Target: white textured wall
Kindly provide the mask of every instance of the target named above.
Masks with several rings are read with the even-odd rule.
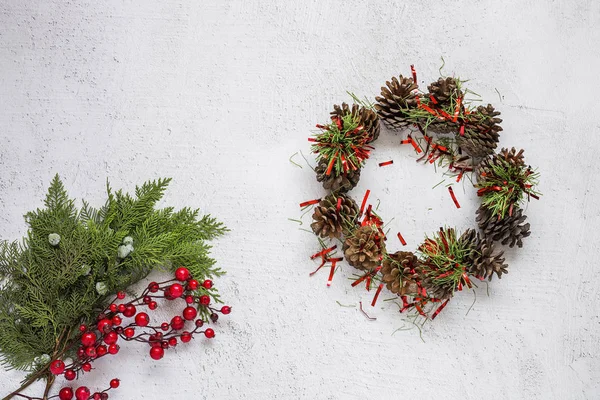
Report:
[[[229,274],[217,283],[235,312],[218,324],[216,340],[179,348],[157,363],[148,358],[145,346],[128,344],[112,365],[104,360],[83,382],[96,389],[115,375],[123,379],[114,399],[330,399],[401,398],[430,399],[600,399],[600,298],[597,256],[600,216],[597,161],[600,144],[597,106],[600,28],[600,3],[591,0],[467,1],[254,1],[112,0],[65,1],[3,0],[0,4],[0,238],[13,240],[24,233],[23,213],[39,205],[52,175],[59,171],[73,196],[101,204],[107,176],[115,186],[129,189],[147,179],[166,176],[175,178],[164,204],[197,206],[222,218],[233,230],[216,244],[214,253]],[[483,284],[472,311],[473,293],[459,294],[434,323],[425,324],[422,342],[417,329],[392,333],[406,324],[389,301],[368,310],[378,321],[369,321],[355,308],[341,308],[372,296],[349,286],[350,267],[344,267],[326,289],[327,272],[308,278],[314,266],[307,257],[318,248],[314,237],[286,219],[299,217],[298,203],[324,194],[307,167],[297,168],[287,161],[298,149],[308,153],[307,137],[315,123],[325,121],[332,103],[347,100],[346,89],[373,98],[384,81],[417,65],[421,84],[437,78],[441,55],[446,59],[445,73],[471,79],[471,88],[504,113],[502,145],[525,147],[528,162],[541,169],[543,199],[530,205],[528,211],[533,233],[522,250],[508,251],[511,273],[491,285],[489,298]],[[415,248],[425,234],[446,223],[463,229],[474,224],[475,191],[455,186],[463,208],[455,209],[444,187],[430,188],[442,178],[429,167],[416,165],[409,146],[399,146],[400,134],[384,131],[355,195],[371,188],[373,200],[381,199],[380,214]],[[0,373],[0,395],[17,386],[20,373]],[[392,158],[394,165],[377,169],[376,163]],[[396,239],[390,239],[389,249],[400,248]]]

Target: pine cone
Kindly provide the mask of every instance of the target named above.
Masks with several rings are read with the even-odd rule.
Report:
[[[522,149],[517,153],[514,147],[510,151],[504,147],[498,154],[493,154],[488,156],[479,163],[476,170],[476,177],[478,182],[482,182],[485,181],[486,176],[491,176],[493,173],[493,167],[524,167],[525,165],[523,154],[524,150]]]
[[[512,248],[515,244],[520,248],[523,246],[522,239],[530,235],[530,223],[523,224],[527,217],[522,213],[522,209],[518,208],[514,210],[512,216],[507,215],[503,218],[499,220],[497,215],[493,215],[487,207],[481,205],[477,211],[477,216],[476,220],[480,228],[483,232],[484,237],[489,238],[494,241],[500,241],[504,245],[508,245]]]
[[[355,201],[351,198],[343,194],[330,194],[319,202],[315,209],[312,218],[316,221],[311,224],[312,232],[321,237],[338,238],[347,233],[348,226],[353,224],[358,214],[359,209]],[[342,200],[339,211],[337,210],[338,199]]]
[[[351,113],[354,118],[357,118],[359,126],[362,126],[369,138],[368,143],[375,141],[379,137],[380,129],[379,117],[376,112],[368,108],[353,104],[351,109],[346,103],[342,103],[342,106],[334,105],[334,110],[330,113],[332,117],[343,117]]]
[[[494,153],[496,147],[499,139],[499,133],[503,129],[499,124],[503,120],[495,117],[501,114],[489,103],[487,107],[480,106],[467,117],[469,117],[465,123],[465,128],[464,135],[457,135],[457,144],[468,154],[476,158],[481,158]]]
[[[401,128],[412,123],[407,119],[408,115],[407,110],[417,107],[415,91],[419,86],[410,78],[406,78],[400,75],[399,78],[393,77],[391,82],[387,81],[386,86],[381,88],[381,96],[376,97],[375,109],[384,122],[391,128]]]
[[[494,254],[495,251],[493,241],[489,238],[480,239],[476,249],[472,254],[468,271],[471,274],[482,279],[487,279],[491,281],[494,273],[500,278],[503,273],[508,273],[508,265],[504,263],[503,251]]]
[[[332,170],[330,175],[325,174],[328,168],[328,163],[326,159],[321,159],[315,169],[317,176],[317,181],[322,182],[324,188],[333,192],[344,193],[352,189],[358,184],[360,177],[360,169],[354,170],[350,169],[345,173],[338,175],[337,176],[335,170]]]
[[[463,97],[463,93],[459,90],[458,83],[454,78],[450,77],[444,78],[446,79],[440,77],[437,81],[432,83],[428,86],[429,94],[434,97],[437,102],[437,107],[442,107],[445,105],[450,104],[452,100],[457,101],[458,97]]]
[[[392,254],[388,254],[383,260],[381,272],[383,281],[386,285],[387,289],[398,295],[414,294],[418,292],[417,282],[419,278],[415,270],[418,268],[418,258],[411,252],[398,251]]]
[[[435,278],[427,277],[423,279],[423,286],[425,287],[427,295],[432,298],[437,299],[444,300],[448,299],[452,297],[455,290],[454,284],[450,283],[446,283],[440,284],[439,282],[435,282]]]
[[[357,229],[352,236],[348,236],[345,241],[343,247],[344,255],[349,264],[358,269],[370,271],[380,265],[385,249],[384,243],[378,230],[370,225],[366,225]]]

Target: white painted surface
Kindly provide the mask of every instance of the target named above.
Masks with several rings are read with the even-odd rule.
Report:
[[[600,216],[597,158],[600,147],[597,112],[600,5],[594,1],[517,1],[329,2],[310,0],[279,2],[237,1],[127,0],[63,1],[3,0],[0,4],[0,238],[13,240],[24,233],[23,213],[39,205],[53,173],[60,172],[73,196],[102,203],[107,176],[115,186],[129,189],[147,179],[166,176],[175,178],[164,204],[197,206],[222,218],[233,231],[216,244],[214,254],[230,274],[217,282],[235,312],[218,324],[216,340],[179,348],[157,363],[148,358],[145,346],[128,345],[114,363],[98,362],[98,369],[82,381],[93,389],[103,386],[115,375],[123,380],[114,399],[390,399],[405,398],[428,399],[600,399],[599,323],[600,285],[597,263]],[[373,296],[348,286],[349,266],[336,274],[333,287],[325,288],[326,272],[309,279],[316,240],[286,219],[298,217],[298,202],[323,195],[309,168],[295,168],[287,159],[300,148],[308,154],[307,137],[315,123],[325,121],[332,103],[347,100],[346,89],[373,98],[384,81],[416,64],[422,84],[437,78],[441,55],[446,59],[445,73],[471,79],[471,87],[504,113],[502,145],[525,147],[528,162],[541,169],[543,200],[531,204],[527,213],[534,232],[521,251],[508,251],[511,273],[490,286],[490,297],[481,286],[473,309],[465,316],[473,300],[472,292],[458,295],[434,323],[424,326],[422,342],[416,329],[391,334],[405,323],[389,302],[368,310],[378,321],[368,322],[357,309],[340,307]],[[443,187],[429,189],[442,178],[430,168],[415,164],[409,147],[397,145],[401,135],[384,131],[355,195],[358,199],[368,187],[381,202],[380,212],[414,249],[424,235],[445,223],[463,228],[473,225],[476,200],[472,190],[455,187],[463,208],[456,210]],[[1,372],[0,389],[3,395],[18,384],[20,373]],[[394,165],[380,169],[375,165],[392,157]],[[387,247],[400,247],[394,239]]]

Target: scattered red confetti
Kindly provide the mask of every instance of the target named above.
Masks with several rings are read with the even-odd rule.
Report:
[[[419,145],[409,136],[410,140],[410,142],[417,153],[421,153],[422,151]]]
[[[457,208],[460,208],[460,205],[457,200],[453,191],[452,187],[450,186],[449,185],[448,189],[452,198],[452,199],[454,203]]]
[[[378,288],[372,301],[371,306],[375,306],[376,303],[380,293],[384,285],[381,283]]]
[[[393,164],[393,160],[389,160],[389,161],[379,163],[379,167],[381,167]]]
[[[436,318],[439,313],[443,310],[448,303],[450,299],[448,299],[442,303],[434,313],[431,318],[432,320]]]
[[[464,171],[462,169],[458,176],[456,180],[456,182],[460,182],[461,179],[463,175]]]
[[[334,275],[336,264],[337,263],[336,259],[333,259],[331,263],[331,268],[330,273],[327,283],[328,288],[330,285],[331,287],[333,277]]]
[[[332,247],[321,250],[321,251],[314,254],[309,258],[313,259],[316,258],[320,256],[325,256],[330,252],[336,249],[337,247],[337,245],[332,246]]]
[[[341,208],[342,203],[342,199],[340,196],[337,201],[337,204],[336,209],[337,213],[339,213]]]
[[[407,244],[405,240],[401,234],[399,231],[397,235],[400,241],[403,246],[407,246],[405,245]]]
[[[319,203],[321,199],[313,199],[315,200],[311,200],[301,203],[300,202],[300,207],[302,208],[307,206]]]
[[[366,192],[362,202],[360,210],[359,215],[362,215],[369,195],[370,194],[370,190],[366,190]]]
[[[411,65],[411,71],[413,78],[414,83],[417,83],[417,77],[416,70],[414,66],[415,65]]]

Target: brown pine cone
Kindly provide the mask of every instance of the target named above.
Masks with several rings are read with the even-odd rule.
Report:
[[[459,89],[457,80],[451,77],[443,78],[440,77],[437,81],[432,83],[428,86],[429,94],[434,97],[437,102],[437,106],[440,107],[450,104],[452,100],[457,101],[458,98],[463,96],[463,92]]]
[[[312,217],[314,221],[311,225],[313,232],[320,237],[339,238],[348,232],[349,226],[353,225],[356,219],[359,210],[355,201],[351,198],[343,194],[330,194],[319,202],[315,209]],[[342,199],[339,211],[337,208],[338,199]]]
[[[388,254],[384,257],[381,270],[382,280],[386,285],[387,289],[400,296],[414,294],[418,293],[418,288],[417,283],[419,278],[416,270],[418,267],[418,258],[411,252],[407,252],[399,251],[392,254]]]
[[[487,107],[480,106],[470,114],[465,122],[464,136],[459,134],[456,136],[457,142],[461,149],[474,158],[482,158],[490,154],[493,154],[497,146],[499,139],[499,133],[503,128],[499,125],[503,120],[495,117],[501,114],[492,107],[489,103]]]
[[[480,239],[476,249],[472,254],[472,256],[468,270],[469,273],[479,278],[484,279],[492,280],[494,272],[500,279],[503,273],[508,273],[508,265],[504,263],[503,251],[495,253],[494,242],[489,238]]]
[[[380,265],[385,251],[385,245],[379,231],[374,227],[370,225],[365,225],[355,230],[353,234],[347,237],[344,243],[343,248],[344,255],[348,263],[358,269],[367,271],[371,271]]]
[[[334,105],[334,110],[330,113],[332,117],[339,117],[341,118],[349,114],[358,120],[358,124],[363,127],[369,138],[368,143],[375,141],[379,137],[380,129],[379,117],[376,112],[368,108],[353,104],[351,109],[346,103],[342,103],[342,106]]]
[[[524,150],[522,148],[518,153],[514,147],[510,151],[504,147],[498,154],[491,154],[482,160],[477,167],[476,172],[476,177],[478,182],[484,182],[487,176],[493,176],[493,167],[524,167],[525,165],[523,154]]]
[[[400,75],[399,78],[393,77],[391,82],[387,81],[386,86],[381,88],[381,96],[376,97],[375,109],[385,124],[392,128],[401,128],[407,126],[412,122],[407,119],[408,116],[407,111],[417,107],[416,95],[415,93],[418,86],[411,78],[407,78]]]
[[[497,215],[492,214],[488,208],[482,204],[477,211],[477,216],[476,220],[485,237],[495,241],[501,241],[502,245],[507,245],[512,248],[515,244],[520,248],[523,246],[522,239],[531,235],[529,223],[523,224],[527,217],[522,213],[522,209],[518,208],[514,210],[512,216],[506,214],[505,217],[499,220]]]
[[[340,175],[336,175],[336,171],[332,170],[329,176],[326,173],[328,166],[327,160],[321,159],[315,169],[317,176],[317,181],[322,183],[324,188],[333,192],[344,193],[352,189],[358,184],[360,177],[360,169],[354,170],[350,169],[345,173],[341,173]]]

